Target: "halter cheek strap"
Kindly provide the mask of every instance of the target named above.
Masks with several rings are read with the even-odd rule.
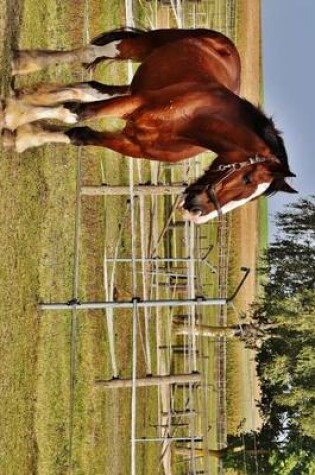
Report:
[[[218,214],[218,216],[220,219],[223,215],[222,209],[216,195],[215,191],[214,186],[208,186],[206,190],[209,198],[215,207],[216,210]]]

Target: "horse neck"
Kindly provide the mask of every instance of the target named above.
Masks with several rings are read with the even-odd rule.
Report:
[[[272,155],[271,150],[263,135],[255,123],[250,121],[250,115],[246,113],[246,107],[244,114],[242,108],[242,101],[235,106],[236,113],[232,110],[222,108],[211,121],[203,119],[200,122],[199,130],[195,131],[198,140],[200,144],[217,154],[214,164],[229,164],[241,162],[250,157],[259,156],[267,157]],[[230,111],[231,117],[229,116]]]

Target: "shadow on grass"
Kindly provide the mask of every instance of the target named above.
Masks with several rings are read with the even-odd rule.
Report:
[[[13,86],[11,76],[11,67],[10,63],[12,51],[18,49],[20,33],[20,29],[24,6],[23,0],[6,0],[5,4],[6,20],[3,32],[2,42],[3,46],[0,56],[1,60],[1,91],[4,96],[8,93],[9,88]]]

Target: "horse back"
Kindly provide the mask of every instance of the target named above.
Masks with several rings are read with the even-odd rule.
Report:
[[[194,37],[186,37],[169,44],[164,45],[154,50],[143,62],[138,69],[133,79],[131,86],[132,91],[136,93],[151,90],[161,89],[165,87],[183,82],[198,82],[203,83],[216,82],[221,84],[235,93],[239,94],[240,84],[240,60],[238,52],[235,46],[228,38],[221,34],[213,32],[210,30],[205,30],[208,34],[201,35]]]

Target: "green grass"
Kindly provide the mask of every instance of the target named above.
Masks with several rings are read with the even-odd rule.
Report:
[[[260,253],[264,251],[267,248],[269,240],[269,235],[268,214],[268,202],[266,198],[259,199],[259,249]]]
[[[70,429],[70,314],[39,314],[37,307],[38,301],[68,301],[73,294],[75,186],[77,151],[63,147],[49,147],[19,156],[9,153],[2,153],[0,206],[2,250],[0,258],[1,270],[0,335],[2,350],[0,377],[1,411],[0,472],[6,474],[52,473],[67,473],[69,469]],[[75,400],[72,462],[75,473],[100,473],[109,455],[104,448],[104,439],[108,441],[107,447],[111,447],[109,427],[114,426],[117,410],[110,412],[110,408],[117,407],[115,397],[96,394],[92,382],[94,375],[105,375],[104,360],[105,330],[100,318],[97,322],[85,316],[78,321],[77,384],[75,390]],[[62,47],[70,43],[71,29],[66,28],[71,13],[62,2],[24,2],[20,47]],[[18,81],[19,86],[39,80],[69,80],[70,74],[66,68],[55,69]],[[81,267],[81,294],[86,296],[86,287],[96,266],[91,259]],[[2,74],[1,91],[7,91],[9,74]],[[8,70],[5,54],[1,63],[2,72]],[[84,20],[76,14],[75,27]],[[94,239],[100,240],[103,225]],[[83,41],[79,35],[77,44]],[[108,412],[113,415],[111,421]],[[90,234],[85,230],[86,237]]]

